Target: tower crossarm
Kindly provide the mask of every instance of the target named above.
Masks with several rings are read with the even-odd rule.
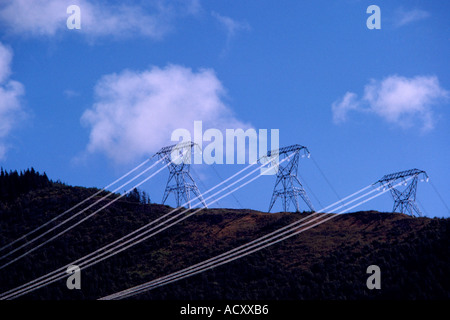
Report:
[[[426,172],[422,170],[416,169],[409,169],[411,170],[407,170],[390,174],[385,175],[380,179],[376,182],[373,184],[381,183],[379,184],[391,183],[399,179],[404,179],[410,177],[417,177],[422,174],[426,180],[427,178],[428,180],[428,176]]]
[[[289,154],[296,152],[299,152],[303,150],[308,155],[310,154],[308,149],[307,148],[307,147],[297,144],[277,149],[271,150],[267,152],[267,157],[270,157],[278,155]]]
[[[195,143],[190,141],[185,141],[187,142],[183,142],[173,145],[164,147],[159,150],[154,156],[164,157],[165,156],[177,150],[183,150],[187,148],[191,148],[195,146],[199,146]]]

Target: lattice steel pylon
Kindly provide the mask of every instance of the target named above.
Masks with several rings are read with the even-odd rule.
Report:
[[[165,162],[169,170],[169,176],[164,193],[162,203],[164,204],[171,193],[173,193],[176,201],[177,207],[181,207],[183,198],[191,209],[191,191],[206,209],[207,206],[198,188],[189,172],[193,148],[196,147],[200,149],[197,144],[190,142],[183,142],[175,145],[164,147],[153,156],[157,156]]]
[[[423,216],[421,211],[417,205],[416,202],[417,183],[419,179],[419,176],[422,176],[422,181],[424,180],[428,181],[429,177],[425,171],[417,169],[412,169],[408,170],[386,175],[373,184],[379,184],[385,187],[389,187],[392,196],[394,200],[393,211],[407,214],[414,217],[416,215],[420,217]],[[401,191],[393,187],[393,185],[398,184],[399,180],[404,180],[405,189]],[[410,180],[408,183],[407,179]]]
[[[309,157],[310,153],[306,147],[296,144],[294,145],[269,151],[266,156],[261,157],[259,160],[260,163],[266,163],[270,162],[272,166],[277,167],[278,170],[275,184],[268,212],[270,212],[279,196],[282,200],[284,211],[288,213],[291,201],[294,205],[297,213],[300,211],[298,197],[299,195],[313,213],[315,210],[311,202],[297,176],[300,155]],[[280,163],[284,158],[288,158],[282,163]]]

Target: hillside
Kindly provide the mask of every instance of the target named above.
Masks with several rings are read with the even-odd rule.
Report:
[[[187,279],[152,290],[134,298],[155,300],[176,299],[214,300],[233,299],[273,300],[314,299],[449,299],[450,295],[449,219],[412,218],[406,215],[371,211],[345,214],[299,235],[246,257]],[[248,210],[220,209],[207,209],[136,246],[83,271],[82,272],[82,290],[67,290],[64,279],[25,296],[21,299],[95,299],[162,276],[219,254],[301,218],[306,214],[280,213],[271,214]],[[168,212],[171,207],[140,201],[138,196],[122,199],[62,236],[10,266],[0,270],[0,291],[4,292],[73,261]],[[44,178],[43,182],[0,198],[0,247],[78,203],[99,190],[68,186]],[[366,267],[375,264],[381,268],[381,290],[368,290],[366,286]]]

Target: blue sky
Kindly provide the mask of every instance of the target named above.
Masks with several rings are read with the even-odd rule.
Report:
[[[338,200],[335,193],[321,174],[320,169],[341,198],[390,173],[413,168],[426,170],[433,184],[446,203],[450,205],[450,151],[448,145],[450,134],[450,23],[448,19],[450,4],[444,1],[177,1],[18,1],[7,0],[0,4],[0,155],[0,165],[7,170],[21,170],[32,166],[37,170],[71,185],[103,187],[170,142],[170,133],[176,128],[193,126],[193,120],[203,120],[205,128],[231,128],[280,129],[280,146],[299,143],[308,147],[319,168],[309,159],[301,159],[299,172],[317,209]],[[221,200],[219,206],[267,210],[275,178],[266,175],[235,193],[239,203],[232,197]],[[427,216],[450,216],[449,212],[430,184],[420,183],[418,189],[419,204]],[[219,180],[212,167],[194,166],[194,175],[201,190],[216,184]],[[165,170],[143,187],[155,202],[161,201],[167,176]],[[76,3],[81,9],[81,30],[68,30],[66,7]],[[366,8],[373,3],[381,8],[381,29],[368,30]],[[386,194],[360,208],[390,211],[392,204],[390,196]],[[238,165],[214,165],[220,175],[225,178],[243,167]]]

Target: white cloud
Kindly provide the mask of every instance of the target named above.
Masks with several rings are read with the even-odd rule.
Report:
[[[8,147],[6,139],[14,127],[24,114],[21,104],[20,99],[24,92],[24,88],[22,84],[9,78],[11,72],[10,67],[13,55],[11,50],[0,42],[0,159],[4,159]]]
[[[192,134],[194,120],[203,120],[204,130],[208,128],[248,128],[248,126],[235,118],[230,110],[223,101],[225,90],[213,71],[209,69],[203,69],[196,72],[184,67],[175,65],[170,65],[164,68],[155,67],[141,72],[125,71],[119,74],[112,74],[104,76],[98,83],[95,89],[97,102],[82,115],[82,123],[91,128],[89,143],[87,148],[88,152],[101,152],[118,163],[125,163],[143,156],[148,156],[168,144],[174,144],[169,140],[174,129],[183,128],[188,129]]]
[[[397,27],[403,26],[430,17],[430,13],[426,11],[419,9],[413,9],[405,11],[406,10],[400,9],[398,10],[396,21],[397,19],[397,24],[396,22]]]
[[[74,4],[80,6],[81,16],[81,29],[69,32],[80,32],[91,38],[105,36],[124,37],[122,36],[140,35],[157,39],[162,37],[171,30],[174,19],[181,16],[195,14],[199,9],[198,0],[184,1],[158,1],[146,2],[146,7],[135,5],[112,5],[102,1],[74,0],[7,0],[0,7],[0,22],[10,33],[37,36],[53,36],[63,30],[69,31],[66,25],[67,19],[70,15],[66,12],[68,6]]]
[[[12,53],[11,49],[5,46],[0,43],[0,83],[2,83],[10,76],[11,72],[10,66],[12,59],[13,54]]]
[[[346,122],[348,111],[356,111],[370,113],[377,115],[387,122],[395,124],[405,128],[410,127],[418,122],[423,130],[429,130],[434,128],[434,116],[433,107],[445,99],[449,97],[449,92],[441,87],[436,76],[417,76],[412,78],[408,78],[395,75],[392,75],[380,81],[372,80],[364,87],[364,94],[362,98],[358,100],[356,93],[347,92],[344,97],[340,100],[335,101],[332,105],[333,119],[335,123]]]
[[[8,1],[4,1],[0,10],[0,21],[6,28],[16,33],[29,32],[33,34],[38,34],[53,35],[57,28],[59,22],[65,21],[67,7],[63,1],[37,0],[39,1],[15,0]]]

